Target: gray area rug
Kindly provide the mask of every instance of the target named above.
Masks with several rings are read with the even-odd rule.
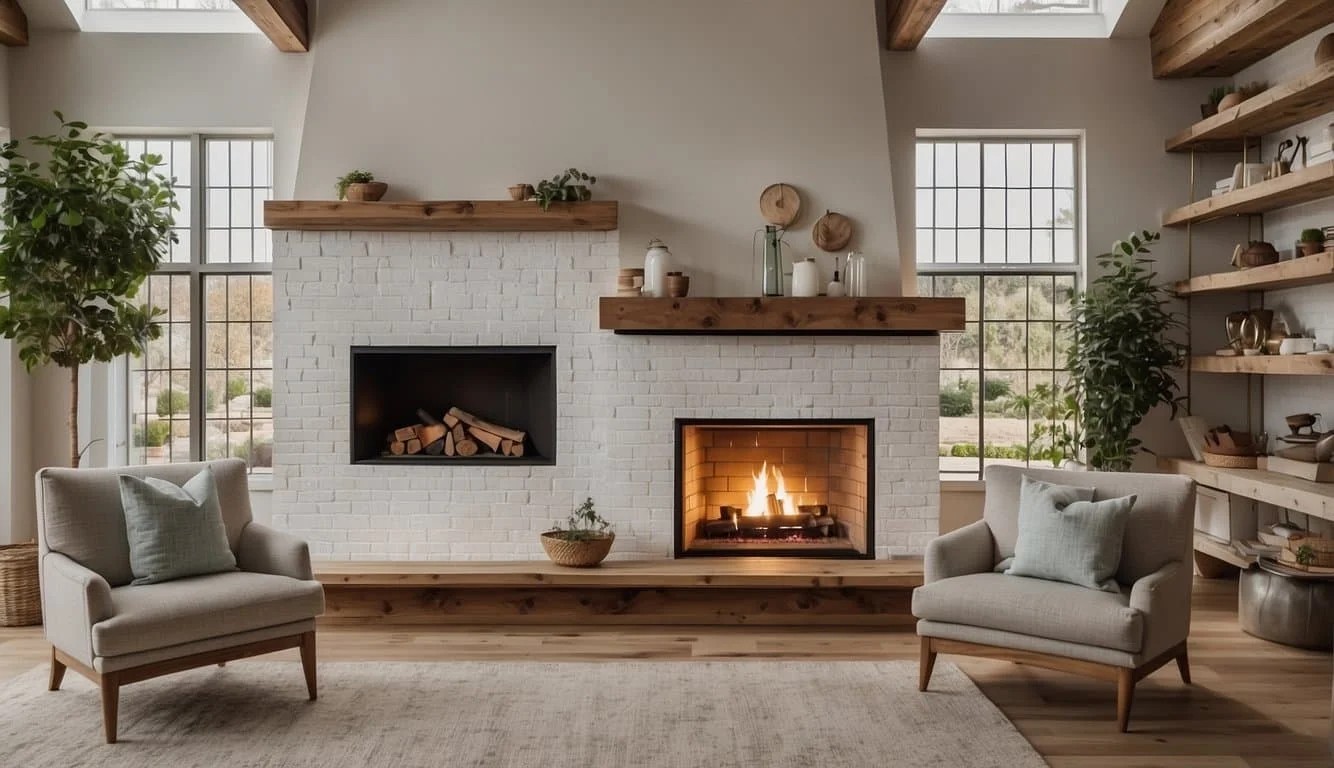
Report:
[[[0,686],[0,764],[26,768],[90,766],[153,768],[296,766],[315,768],[375,766],[494,766],[508,768],[697,767],[860,768],[873,766],[1039,768],[1046,764],[994,705],[954,665],[938,663],[929,694],[916,692],[916,662],[733,662],[498,663],[322,663],[320,700],[308,703],[298,664],[282,662],[237,663],[144,682],[121,689],[120,745],[103,744],[98,691],[72,671],[61,692],[46,692],[45,669],[37,669]]]

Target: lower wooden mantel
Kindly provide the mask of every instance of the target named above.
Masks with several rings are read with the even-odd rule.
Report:
[[[945,331],[965,330],[965,304],[962,298],[892,297],[693,297],[685,298],[605,297],[600,300],[600,328],[622,334],[859,335],[930,335]]]

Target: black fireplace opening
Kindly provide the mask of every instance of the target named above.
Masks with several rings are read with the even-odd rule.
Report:
[[[351,464],[461,465],[552,465],[556,463],[557,433],[555,347],[535,346],[359,346],[351,348]]]

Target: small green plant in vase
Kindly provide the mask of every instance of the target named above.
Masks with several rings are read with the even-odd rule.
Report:
[[[543,211],[547,211],[553,202],[578,202],[591,200],[591,186],[597,183],[597,177],[582,172],[575,168],[570,168],[548,180],[542,180],[537,184],[535,197]]]
[[[557,522],[552,529],[542,534],[541,539],[544,549],[553,562],[559,565],[574,567],[596,567],[609,553],[616,534],[610,530],[611,524],[597,512],[591,497],[586,500],[562,522]]]
[[[1307,544],[1303,544],[1298,548],[1294,554],[1294,558],[1299,565],[1308,568],[1312,566],[1316,560],[1316,554],[1314,548]]]
[[[1302,255],[1309,256],[1313,256],[1318,254],[1325,249],[1325,240],[1323,231],[1319,229],[1309,228],[1303,230],[1300,236],[1299,247]]]
[[[336,189],[339,200],[353,201],[357,202],[378,201],[384,196],[388,188],[386,183],[376,181],[373,173],[365,170],[353,170],[339,178],[336,183]]]

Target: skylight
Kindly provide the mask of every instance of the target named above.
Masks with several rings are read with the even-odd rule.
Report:
[[[948,0],[942,11],[947,14],[991,14],[995,15],[1056,14],[1094,14],[1099,12],[1098,0]]]
[[[236,10],[232,0],[86,0],[86,10],[172,10],[195,11],[229,11]]]

